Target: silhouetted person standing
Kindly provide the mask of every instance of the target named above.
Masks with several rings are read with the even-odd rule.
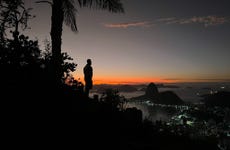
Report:
[[[92,82],[93,70],[91,65],[92,63],[91,59],[87,59],[87,64],[85,66],[83,70],[84,74],[85,86],[85,92],[86,96],[89,96],[89,90],[92,89],[93,84]]]

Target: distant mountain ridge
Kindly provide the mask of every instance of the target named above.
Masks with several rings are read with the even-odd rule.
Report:
[[[147,85],[143,84],[138,84],[134,85],[128,84],[119,84],[115,85],[111,84],[97,84],[99,85],[94,85],[93,90],[94,88],[94,91],[98,93],[102,93],[107,89],[111,89],[118,90],[120,92],[131,92],[142,91],[146,91]],[[154,85],[158,88],[180,88],[179,86],[175,85],[168,85],[160,84],[156,84]]]
[[[94,87],[94,91],[101,94],[101,93],[105,92],[106,89],[111,89],[116,90],[120,92],[133,92],[138,91],[138,88],[136,86],[130,85],[116,85],[104,84],[102,85],[95,85]]]

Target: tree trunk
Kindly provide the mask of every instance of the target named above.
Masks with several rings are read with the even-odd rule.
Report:
[[[52,51],[52,69],[53,67],[52,74],[53,74],[52,77],[55,83],[58,85],[61,83],[62,74],[61,71],[61,48],[62,40],[61,38],[62,34],[62,30],[64,14],[62,7],[62,0],[53,0],[52,10],[51,23],[51,33]]]

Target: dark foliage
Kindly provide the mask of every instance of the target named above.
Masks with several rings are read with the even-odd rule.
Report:
[[[63,74],[63,85],[59,87],[55,86],[52,76],[52,68],[51,61],[49,53],[44,53],[40,50],[38,45],[38,41],[29,40],[29,37],[23,35],[19,35],[16,41],[14,37],[14,39],[6,39],[3,41],[1,41],[0,47],[0,66],[1,70],[0,79],[1,83],[0,85],[2,101],[2,106],[4,106],[4,110],[11,112],[22,111],[30,111],[40,113],[38,112],[53,111],[54,109],[58,109],[61,105],[58,99],[64,94],[64,80],[70,76],[71,71],[75,71],[76,64],[68,61],[73,59],[65,53],[62,54],[62,67],[61,74]]]
[[[13,32],[14,39],[17,40],[19,33],[19,28],[21,28],[23,30],[28,28],[28,20],[33,18],[36,16],[32,16],[29,12],[30,12],[32,8],[28,8],[28,9],[24,7],[24,1],[22,0],[4,0],[0,1],[0,10],[1,8],[0,16],[0,38],[1,42],[3,42],[5,38],[6,34],[6,31],[10,31]],[[12,30],[14,31],[11,31]]]
[[[113,108],[123,110],[124,108],[124,104],[125,106],[126,101],[125,97],[120,95],[118,90],[108,89],[106,89],[104,93],[102,95],[100,99],[100,101],[104,103],[105,104],[106,104],[110,107],[112,108],[110,109],[115,109]]]

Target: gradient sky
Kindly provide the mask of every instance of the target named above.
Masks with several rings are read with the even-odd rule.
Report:
[[[225,82],[230,81],[230,21],[229,0],[122,0],[125,10],[125,14],[115,14],[99,10],[84,8],[78,8],[77,22],[79,33],[73,33],[68,27],[64,27],[62,39],[63,39],[62,50],[70,55],[78,65],[74,76],[83,80],[83,74],[82,70],[85,64],[87,58],[91,58],[94,71],[94,83],[124,83],[159,82],[221,81]],[[38,38],[42,47],[44,38],[50,39],[50,27],[51,9],[48,4],[34,4],[34,0],[26,0],[27,6],[35,8],[30,12],[37,16],[29,22],[31,29],[23,32],[33,38]]]

